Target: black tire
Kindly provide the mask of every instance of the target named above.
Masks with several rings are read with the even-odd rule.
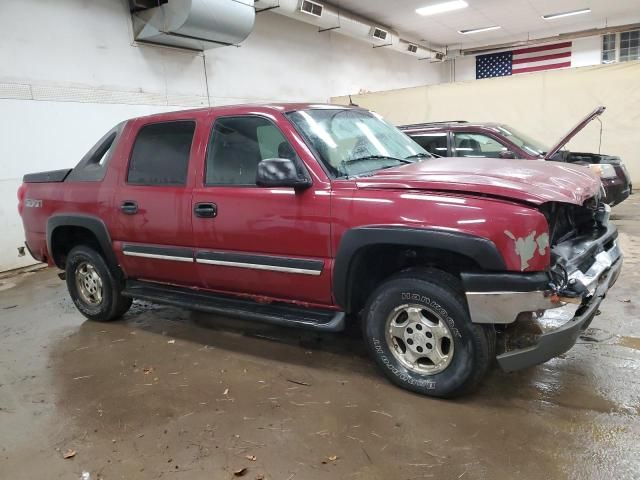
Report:
[[[472,392],[480,383],[493,361],[492,354],[495,350],[495,334],[492,326],[484,326],[471,323],[465,298],[460,283],[456,277],[436,269],[423,269],[418,271],[407,271],[392,277],[379,286],[371,295],[363,311],[363,325],[365,341],[378,366],[393,383],[408,390],[429,396],[450,398]],[[437,312],[445,323],[453,340],[453,355],[447,366],[441,371],[430,374],[415,371],[408,368],[397,359],[392,349],[399,349],[387,340],[386,331],[387,320],[397,308],[408,304],[425,307],[425,311]]]
[[[121,286],[112,273],[101,254],[84,244],[73,248],[68,255],[65,267],[67,288],[72,299],[78,310],[87,318],[95,321],[106,322],[115,320],[123,316],[129,309],[132,303],[132,299],[121,295]],[[82,268],[87,265],[95,270],[102,284],[100,302],[94,303],[85,300],[79,289],[77,280],[78,268]]]

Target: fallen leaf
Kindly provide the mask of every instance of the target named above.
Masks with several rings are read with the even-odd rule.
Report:
[[[234,474],[234,476],[240,477],[245,476],[248,472],[248,468],[244,467],[245,468],[242,468],[233,472]]]
[[[258,458],[254,455],[247,455],[246,458],[251,461],[256,461],[257,459]]]
[[[166,343],[171,344],[175,344],[175,339],[171,339],[173,340],[170,340]]]
[[[76,456],[76,451],[72,449],[69,449],[63,454],[63,458],[66,459],[72,458]]]
[[[291,379],[287,379],[288,382],[299,385],[304,386],[311,386],[311,384],[307,382]]]

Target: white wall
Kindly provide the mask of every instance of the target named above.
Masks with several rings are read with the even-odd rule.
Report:
[[[331,32],[318,33],[317,28],[271,13],[259,14],[254,32],[241,46],[211,50],[206,53],[206,76],[203,55],[173,49],[134,44],[126,0],[0,0],[0,230],[0,271],[32,263],[31,257],[17,258],[17,249],[23,242],[22,226],[16,210],[16,191],[25,173],[73,166],[96,140],[110,127],[126,118],[179,108],[247,102],[282,101],[303,101],[324,102],[336,95],[401,88],[444,81],[442,65],[425,62]]]
[[[601,64],[601,43],[602,41],[600,36],[594,37],[587,37],[573,40],[571,64],[571,68],[595,65]],[[475,80],[475,56],[457,57],[454,61],[455,77],[449,81],[462,81]]]

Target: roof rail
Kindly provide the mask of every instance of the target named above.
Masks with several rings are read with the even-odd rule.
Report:
[[[402,125],[397,128],[403,129],[425,127],[442,125],[451,124],[460,124],[469,123],[468,121],[462,120],[452,120],[448,121],[441,121],[429,122],[413,124]]]

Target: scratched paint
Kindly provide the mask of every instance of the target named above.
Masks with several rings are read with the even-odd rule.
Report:
[[[544,255],[549,245],[549,235],[545,232],[536,237],[536,230],[532,231],[527,237],[516,237],[510,230],[505,230],[504,233],[515,242],[514,248],[521,261],[521,270],[524,271],[529,266],[529,262],[537,251],[539,255]]]

